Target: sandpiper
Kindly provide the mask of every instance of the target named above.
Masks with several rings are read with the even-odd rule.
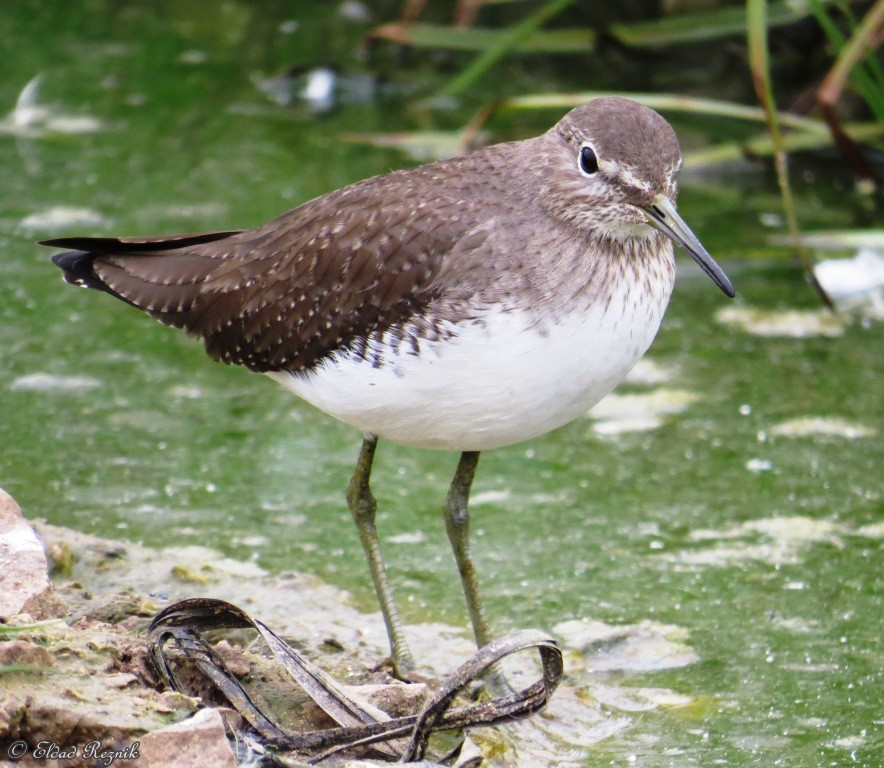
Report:
[[[414,668],[380,554],[369,478],[378,438],[418,447],[462,452],[443,510],[478,645],[492,640],[469,550],[468,498],[480,451],[529,440],[576,419],[611,391],[647,350],[658,329],[674,285],[673,241],[686,250],[727,296],[734,296],[732,284],[676,212],[677,175],[683,160],[674,130],[657,112],[626,99],[607,97],[576,107],[539,138],[491,146],[468,155],[367,179],[312,200],[257,229],[152,238],[60,238],[42,244],[74,250],[53,256],[68,282],[103,291],[201,339],[211,358],[266,374],[315,406],[365,434],[347,498],[366,555],[388,633],[396,669],[401,675]]]

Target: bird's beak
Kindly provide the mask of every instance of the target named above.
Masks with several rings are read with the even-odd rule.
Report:
[[[734,289],[726,274],[717,264],[678,214],[674,204],[665,195],[659,194],[647,208],[639,208],[645,215],[650,225],[664,233],[687,252],[726,295],[732,298],[736,295]]]

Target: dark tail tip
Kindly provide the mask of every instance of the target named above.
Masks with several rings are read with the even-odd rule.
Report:
[[[65,280],[70,283],[100,290],[105,290],[104,283],[94,275],[93,264],[95,259],[99,254],[83,251],[67,251],[53,256],[51,261],[63,271]]]

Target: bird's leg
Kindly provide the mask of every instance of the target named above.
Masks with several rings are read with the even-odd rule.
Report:
[[[470,555],[468,534],[469,520],[468,499],[480,452],[464,451],[461,456],[444,505],[444,517],[447,534],[452,546],[460,575],[477,644],[480,647],[486,645],[492,638],[480,594],[476,569]]]
[[[368,485],[377,441],[377,436],[369,433],[364,438],[355,470],[349,485],[347,495],[348,506],[353,516],[367,561],[389,638],[395,672],[400,677],[412,671],[415,665],[404,635],[381,554],[375,524],[377,503]]]
[[[469,508],[470,492],[479,459],[479,451],[465,451],[461,454],[444,506],[445,526],[460,576],[466,598],[477,646],[481,649],[493,640],[479,589],[479,578],[476,574],[476,567],[470,554],[470,512]],[[494,664],[485,674],[485,681],[493,693],[500,694],[512,693],[512,689],[507,681],[499,664]]]
[[[469,539],[468,535],[469,519],[468,505],[470,489],[475,473],[479,457],[479,451],[464,451],[461,456],[444,505],[444,516],[447,533],[452,546],[460,575],[477,645],[480,649],[488,644],[493,638],[487,619],[479,588],[477,573],[469,551]],[[494,664],[485,674],[486,682],[494,693],[505,694],[512,691],[499,664]]]

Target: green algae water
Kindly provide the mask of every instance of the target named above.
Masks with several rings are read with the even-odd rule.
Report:
[[[483,454],[473,490],[473,540],[490,617],[500,631],[538,625],[566,636],[577,620],[664,626],[691,652],[689,662],[590,673],[585,699],[627,723],[605,740],[570,747],[565,765],[730,766],[881,765],[881,648],[882,337],[880,322],[826,314],[784,251],[770,248],[765,236],[782,232],[775,182],[758,164],[684,174],[679,211],[736,284],[739,298],[731,303],[685,258],[667,318],[647,358],[624,385],[589,416],[531,443]],[[321,113],[297,99],[283,105],[266,86],[288,66],[318,65],[336,55],[362,76],[367,66],[353,55],[368,23],[330,4],[163,3],[12,3],[0,15],[0,483],[32,518],[154,546],[198,542],[275,571],[304,570],[345,588],[366,611],[375,603],[344,493],[359,447],[360,435],[296,400],[268,379],[209,362],[198,344],[112,299],[65,286],[37,239],[73,234],[157,234],[254,226],[317,194],[415,161],[402,153],[349,140],[357,133],[457,127],[467,122],[470,110],[439,113],[410,95],[404,76],[379,93],[358,94]],[[386,561],[405,621],[468,622],[439,510],[458,457],[380,443],[373,478]],[[868,224],[876,215],[834,166],[801,159],[794,166],[802,224],[812,230]],[[532,135],[548,128],[561,113],[500,114],[488,128],[494,140]],[[668,693],[646,707],[607,700],[593,680]],[[408,79],[440,77],[417,67]],[[697,135],[691,125],[674,121],[681,134]]]

